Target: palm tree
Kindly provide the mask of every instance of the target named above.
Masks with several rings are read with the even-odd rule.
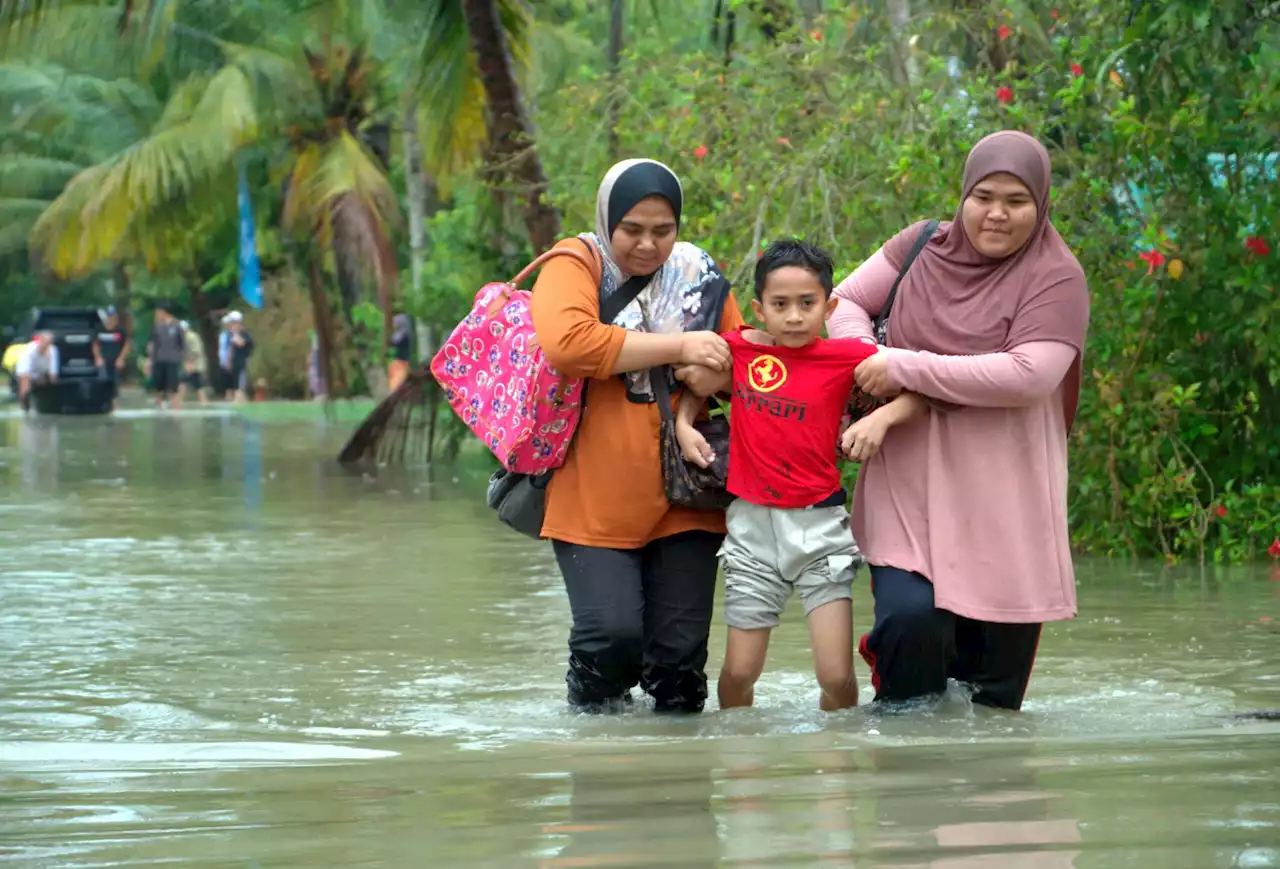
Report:
[[[495,175],[508,177],[517,184],[524,203],[524,220],[535,254],[552,247],[560,235],[559,215],[547,199],[549,184],[534,144],[534,128],[525,110],[510,48],[503,25],[498,0],[461,0],[467,29],[488,104],[486,118],[489,140],[489,163]]]

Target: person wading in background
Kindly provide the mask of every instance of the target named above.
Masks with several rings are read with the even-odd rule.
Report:
[[[109,306],[102,314],[103,327],[95,338],[93,346],[94,360],[101,378],[111,384],[113,402],[118,395],[119,379],[131,348],[131,338],[120,322],[117,310],[114,306]]]
[[[224,369],[229,376],[229,389],[234,391],[234,400],[238,403],[246,401],[248,394],[248,379],[247,366],[254,349],[254,341],[251,333],[244,327],[242,314],[233,310],[225,319],[227,334]]]
[[[207,364],[206,356],[201,338],[185,319],[181,324],[184,334],[186,349],[184,364],[184,383],[190,388],[200,404],[204,405],[208,403],[208,398],[204,382]]]
[[[173,409],[180,409],[182,401],[181,383],[182,379],[182,368],[186,355],[186,345],[185,334],[181,324],[170,312],[166,303],[157,304],[151,337],[147,347],[149,375],[156,393],[156,406],[168,408],[171,400]]]
[[[60,366],[58,348],[54,345],[52,332],[42,330],[26,347],[18,361],[15,373],[18,383],[18,397],[24,412],[30,412],[32,389],[36,387],[56,383]]]

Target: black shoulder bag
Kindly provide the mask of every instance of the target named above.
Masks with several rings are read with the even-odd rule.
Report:
[[[725,510],[734,497],[726,490],[729,452],[729,419],[724,414],[696,421],[694,426],[706,439],[715,456],[711,466],[704,468],[684,458],[675,433],[675,422],[667,376],[667,366],[650,369],[650,381],[662,420],[660,431],[660,457],[665,493],[669,502],[673,505],[706,510]]]
[[[874,338],[879,346],[886,346],[887,332],[889,317],[901,283],[908,271],[938,227],[940,221],[930,220],[923,227],[899,270],[881,311],[876,314],[872,322]],[[867,394],[856,386],[846,412],[852,422],[873,411],[885,403]]]
[[[541,540],[541,531],[545,516],[546,490],[554,471],[536,475],[516,474],[500,468],[491,475],[488,485],[486,500],[489,507],[497,512],[499,521],[523,535]],[[644,289],[650,281],[651,276],[630,278],[612,296],[601,302],[599,317],[602,323],[611,323]],[[588,244],[591,253],[598,258],[594,245]],[[586,391],[584,387],[583,400],[585,413]]]

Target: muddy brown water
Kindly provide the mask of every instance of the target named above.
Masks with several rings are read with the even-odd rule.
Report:
[[[1280,723],[1231,719],[1236,712],[1280,707],[1280,577],[1267,567],[1200,572],[1085,560],[1080,565],[1081,618],[1047,628],[1025,712],[1016,715],[970,708],[959,690],[932,711],[900,716],[818,712],[801,613],[793,607],[775,638],[755,709],[669,720],[643,708],[622,716],[575,717],[562,704],[568,606],[549,550],[498,527],[482,505],[483,469],[462,467],[367,478],[328,463],[347,431],[312,423],[258,424],[232,416],[136,412],[99,420],[0,418],[0,864],[26,868],[185,865],[196,867],[930,867],[934,869],[1186,869],[1280,867]],[[861,629],[871,613],[864,575],[854,604]],[[724,632],[718,624],[712,638],[711,678],[720,660]]]

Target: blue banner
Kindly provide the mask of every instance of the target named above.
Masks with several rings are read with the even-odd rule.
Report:
[[[263,291],[261,282],[260,269],[256,248],[255,226],[243,162],[238,163],[239,246],[238,264],[239,268],[239,287],[240,295],[249,306],[259,309],[263,307]]]

